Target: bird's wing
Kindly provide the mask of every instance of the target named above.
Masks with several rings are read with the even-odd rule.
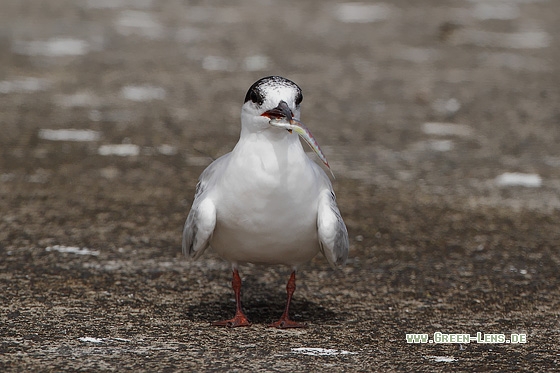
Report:
[[[186,220],[183,232],[182,250],[184,255],[189,255],[190,257],[195,259],[199,257],[209,245],[209,242],[214,230],[216,222],[216,211],[215,206],[211,199],[206,198],[201,201],[192,207]]]
[[[331,188],[323,190],[319,198],[317,223],[318,229],[318,236],[322,252],[332,267],[344,265],[348,257],[349,245],[348,232],[337,205],[335,195]]]
[[[188,255],[195,259],[199,257],[209,245],[216,223],[216,208],[214,203],[210,197],[209,192],[216,183],[215,176],[216,170],[224,166],[229,156],[229,153],[214,161],[211,165],[206,168],[199,178],[193,203],[185,223],[183,231],[182,250],[184,255]]]

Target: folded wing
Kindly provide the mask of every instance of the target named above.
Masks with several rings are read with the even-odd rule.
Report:
[[[349,247],[348,232],[336,203],[336,198],[333,191],[326,189],[321,194],[319,199],[317,223],[318,230],[318,234],[321,250],[331,266],[341,266],[345,264],[348,256]]]
[[[195,259],[199,257],[209,245],[216,223],[216,208],[214,203],[210,197],[208,192],[215,183],[215,175],[217,170],[225,165],[230,154],[230,152],[216,160],[204,170],[200,177],[192,206],[185,223],[183,231],[182,249],[183,254]]]

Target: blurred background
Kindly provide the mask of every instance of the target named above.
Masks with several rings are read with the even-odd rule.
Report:
[[[200,301],[200,291],[216,301],[214,314],[180,313],[185,304],[177,305],[177,318],[200,322],[228,311],[231,304],[216,300],[229,294],[229,267],[211,254],[198,264],[187,264],[180,254],[181,229],[191,204],[198,175],[212,160],[234,148],[240,129],[240,108],[249,85],[265,75],[282,75],[296,82],[303,90],[302,121],[311,129],[326,154],[336,176],[335,188],[351,237],[351,259],[344,275],[358,295],[344,292],[348,284],[341,281],[333,291],[368,302],[357,311],[389,301],[362,283],[365,277],[406,297],[438,294],[443,302],[461,299],[455,280],[466,273],[479,273],[466,288],[489,302],[480,311],[496,310],[498,303],[479,291],[485,271],[494,271],[496,288],[510,276],[518,276],[525,290],[511,292],[502,286],[503,298],[549,286],[560,261],[557,250],[560,197],[560,74],[559,66],[560,2],[551,0],[443,0],[370,2],[245,0],[241,1],[133,0],[4,0],[0,4],[0,249],[7,290],[5,316],[16,307],[36,307],[27,302],[47,290],[64,305],[74,286],[97,289],[114,286],[115,276],[136,292],[145,270],[155,274],[152,297],[167,291],[174,300],[189,288],[188,308]],[[310,274],[300,296],[337,312],[341,308],[328,288],[319,300]],[[196,283],[200,278],[219,279],[215,299]],[[284,280],[282,274],[249,270],[263,283]],[[311,264],[312,273],[331,273],[320,257]],[[88,283],[90,277],[111,279],[104,285]],[[429,276],[442,269],[449,277],[433,280]],[[147,298],[134,306],[148,308],[152,301]],[[81,279],[73,285],[59,285],[69,279]],[[473,265],[482,254],[485,264]],[[34,276],[43,284],[31,287]]]
[[[257,79],[270,74],[283,75],[297,82],[304,89],[303,119],[318,137],[339,177],[382,186],[418,183],[430,193],[468,196],[472,204],[528,205],[539,208],[560,207],[559,192],[560,141],[557,53],[555,2],[531,0],[504,1],[344,2],[303,2],[242,1],[234,3],[215,1],[90,0],[22,1],[2,1],[0,36],[1,153],[2,185],[29,178],[46,184],[87,158],[88,165],[78,173],[90,172],[107,179],[127,178],[130,166],[153,161],[181,165],[180,169],[203,165],[232,148],[239,133],[239,109],[247,88]],[[504,181],[538,186],[538,193],[521,190],[522,200],[504,195],[499,187]]]

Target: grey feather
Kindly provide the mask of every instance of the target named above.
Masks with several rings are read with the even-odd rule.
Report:
[[[202,206],[205,202],[208,203],[207,199],[208,191],[208,185],[212,185],[215,177],[215,171],[219,164],[227,160],[229,153],[215,161],[203,171],[198,182],[192,206],[185,223],[183,231],[182,250],[183,254],[195,259],[199,257],[210,244],[211,235],[215,225],[215,215],[213,222],[210,216],[205,216],[205,211],[201,211]]]

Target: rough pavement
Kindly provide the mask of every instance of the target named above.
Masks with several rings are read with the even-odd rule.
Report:
[[[235,6],[222,2],[54,0],[47,3],[25,0],[0,4],[0,291],[0,370],[5,371],[222,371],[348,371],[551,370],[558,364],[560,277],[560,119],[559,22],[560,3],[553,1],[399,1],[361,5],[333,2],[241,2]],[[320,256],[300,270],[293,306],[295,318],[309,323],[309,329],[283,331],[265,327],[282,313],[288,268],[242,267],[244,307],[254,326],[232,330],[212,327],[208,323],[234,314],[229,265],[211,253],[193,263],[180,256],[181,229],[191,203],[197,178],[208,162],[232,149],[238,137],[240,104],[250,83],[272,73],[294,79],[304,90],[303,120],[317,137],[336,175],[335,189],[351,238],[350,261],[342,271],[332,271]],[[407,344],[406,333],[526,334],[527,344]],[[47,131],[63,129],[91,131],[66,133]],[[55,140],[65,135],[81,141]]]

